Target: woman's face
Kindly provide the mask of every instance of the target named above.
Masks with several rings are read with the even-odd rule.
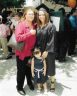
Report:
[[[41,22],[45,22],[45,13],[43,11],[39,11],[39,19]]]
[[[14,16],[15,21],[19,21],[20,19],[21,18],[17,15]]]
[[[32,22],[34,19],[34,12],[30,9],[29,9],[26,14],[25,16],[27,21],[28,21]]]

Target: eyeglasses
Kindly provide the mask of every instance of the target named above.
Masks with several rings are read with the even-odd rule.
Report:
[[[39,14],[39,16],[45,16],[45,14]]]
[[[33,16],[34,16],[34,14],[30,14],[32,13],[26,15]]]

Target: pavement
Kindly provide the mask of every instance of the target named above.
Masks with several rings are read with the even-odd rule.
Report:
[[[60,62],[56,61],[56,88],[55,92],[50,92],[49,87],[49,80],[48,83],[48,90],[47,94],[44,94],[42,90],[42,92],[38,94],[36,90],[37,90],[36,87],[34,91],[31,91],[27,85],[26,80],[25,78],[25,83],[24,85],[26,93],[26,95],[24,96],[77,96],[77,56],[74,57],[69,57],[65,58],[67,59],[67,61],[63,63],[58,63]],[[20,93],[19,95],[16,89],[16,74],[17,70],[16,69],[16,62],[14,54],[12,58],[13,59],[4,60],[6,59],[1,59],[0,62],[0,96],[21,96]]]

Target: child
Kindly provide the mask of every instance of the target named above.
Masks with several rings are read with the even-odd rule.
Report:
[[[41,90],[41,85],[43,85],[45,94],[47,92],[47,88],[46,79],[47,81],[46,74],[46,65],[45,58],[44,60],[41,56],[41,52],[40,49],[36,48],[35,47],[33,55],[34,57],[33,56],[32,61],[31,68],[32,76],[34,79],[34,83],[36,83],[38,88],[37,92],[40,92]]]

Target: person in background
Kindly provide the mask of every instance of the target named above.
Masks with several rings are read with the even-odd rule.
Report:
[[[2,22],[2,15],[0,15],[0,25]]]
[[[14,17],[12,17],[8,16],[8,22],[7,23],[9,27],[11,32],[10,36],[7,37],[7,38],[9,42],[10,37],[11,37],[13,32],[15,32],[15,29],[18,24],[19,23],[20,23],[21,16],[22,16],[24,15],[20,12],[17,13],[16,14],[15,12]],[[15,51],[14,49],[8,46],[8,49],[10,53],[10,55],[14,55],[15,54],[14,50]]]
[[[21,12],[19,12],[15,14],[11,21],[12,23],[10,27],[12,30],[16,30],[15,29],[18,24],[18,22],[19,24],[21,20],[20,20],[23,15],[23,13]]]
[[[56,50],[57,48],[56,53],[56,59],[60,62],[65,62],[66,60],[66,56],[68,48],[68,46],[69,38],[68,40],[69,36],[68,35],[70,34],[70,30],[69,21],[66,15],[65,9],[63,7],[58,10],[60,13],[61,14],[60,19],[60,23],[59,32],[57,32],[57,38],[56,36],[57,40],[55,41],[57,41],[56,46]]]
[[[76,54],[75,51],[76,44],[76,40],[77,36],[76,38],[77,34],[77,10],[76,9],[72,9],[70,14],[71,14],[69,17],[70,26],[70,30],[69,43],[68,51],[68,55],[71,56]]]
[[[3,18],[2,19],[2,24],[0,24],[0,40],[4,54],[5,59],[9,59],[13,57],[11,56],[10,56],[7,45],[7,36],[10,35],[10,30],[8,26],[6,25],[7,19]]]
[[[47,87],[46,80],[47,82],[46,73],[46,63],[45,59],[42,58],[40,49],[39,48],[35,48],[33,54],[32,62],[31,66],[31,70],[32,76],[34,79],[34,83],[37,84],[38,89],[37,92],[41,92],[42,88],[41,90],[41,85],[43,85],[44,89],[44,93],[48,92],[47,91]]]
[[[31,8],[27,8],[24,12],[23,18],[24,16],[24,21],[20,22],[17,26],[15,32],[15,34],[17,42],[24,42],[25,44],[25,45],[22,51],[20,51],[16,50],[15,52],[16,56],[17,68],[17,87],[16,85],[17,90],[21,95],[25,95],[26,93],[24,89],[24,85],[25,77],[26,75],[27,83],[28,85],[31,90],[34,90],[34,87],[32,82],[31,69],[28,65],[27,67],[28,60],[31,58],[32,54],[32,51],[34,47],[36,40],[36,27],[35,22],[36,24],[35,19],[35,11]]]
[[[0,24],[2,24],[2,15],[0,15]],[[1,41],[0,43],[0,49],[1,47]]]
[[[53,91],[55,91],[55,47],[54,49],[55,45],[55,37],[56,29],[54,25],[52,25],[54,24],[49,21],[49,15],[47,11],[48,10],[43,9],[45,8],[40,8],[38,14],[38,19],[39,17],[37,27],[37,33],[36,46],[39,47],[42,53],[42,57],[45,58],[46,58],[47,63],[46,61],[47,65],[47,75],[51,82],[50,86],[51,86],[50,90]]]

